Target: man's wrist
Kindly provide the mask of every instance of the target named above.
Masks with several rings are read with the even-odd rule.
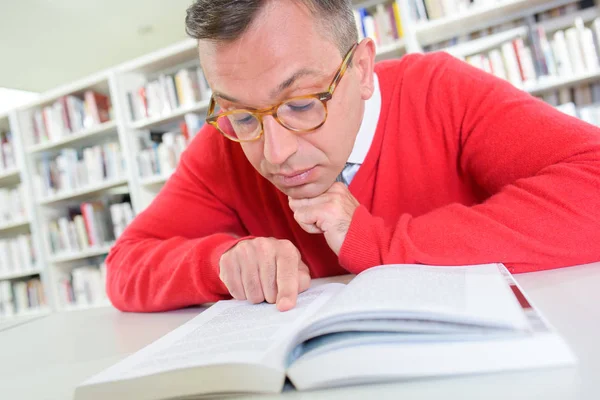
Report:
[[[210,262],[211,267],[218,282],[218,289],[219,293],[229,294],[229,292],[225,285],[219,277],[220,273],[220,261],[222,257],[226,252],[230,250],[242,241],[253,239],[256,237],[252,236],[237,237],[233,235],[223,233],[218,235],[223,238],[222,239],[221,243],[216,246],[215,247],[212,252]]]
[[[375,230],[376,220],[362,204],[355,211],[344,241],[341,247],[338,257],[341,266],[350,272],[357,274],[368,268],[382,264],[379,248],[375,236]]]

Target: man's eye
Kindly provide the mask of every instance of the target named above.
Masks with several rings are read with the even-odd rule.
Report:
[[[308,102],[301,102],[287,103],[287,105],[291,111],[298,112],[306,111],[310,110],[314,106],[314,102],[310,101]]]
[[[240,116],[241,117],[234,117],[234,118],[233,122],[237,124],[248,124],[252,123],[254,119],[251,115],[248,115],[244,117]]]

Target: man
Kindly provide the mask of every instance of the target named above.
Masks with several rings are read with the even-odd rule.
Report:
[[[600,130],[559,111],[504,82],[445,54],[415,55],[374,65],[375,45],[368,38],[356,44],[357,34],[349,0],[198,0],[187,10],[187,32],[198,41],[201,64],[214,95],[206,125],[183,156],[177,171],[147,210],[140,214],[117,242],[108,258],[108,295],[118,309],[130,311],[159,311],[230,298],[273,303],[282,311],[294,307],[297,295],[316,277],[359,272],[376,265],[394,263],[449,265],[502,262],[513,272],[527,272],[600,260]]]

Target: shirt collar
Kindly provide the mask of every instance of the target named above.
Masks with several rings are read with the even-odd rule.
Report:
[[[374,73],[374,91],[372,96],[365,103],[364,113],[360,128],[355,140],[355,142],[351,153],[348,159],[348,163],[362,164],[364,161],[369,150],[375,134],[379,119],[381,108],[381,95],[379,83],[377,75]]]

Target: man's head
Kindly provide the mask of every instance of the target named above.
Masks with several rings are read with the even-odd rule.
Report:
[[[349,0],[197,0],[188,10],[186,21],[188,35],[198,39],[201,63],[220,110],[253,109],[265,109],[293,97],[308,95],[326,91],[342,61],[343,57],[357,40],[357,32]],[[286,194],[296,198],[315,197],[328,189],[342,169],[351,151],[362,120],[364,103],[373,93],[373,75],[374,43],[366,39],[356,48],[353,60],[327,104],[328,115],[323,125],[312,131],[301,133],[294,132],[279,124],[272,115],[264,115],[262,136],[257,140],[240,143],[250,163],[267,179]]]

